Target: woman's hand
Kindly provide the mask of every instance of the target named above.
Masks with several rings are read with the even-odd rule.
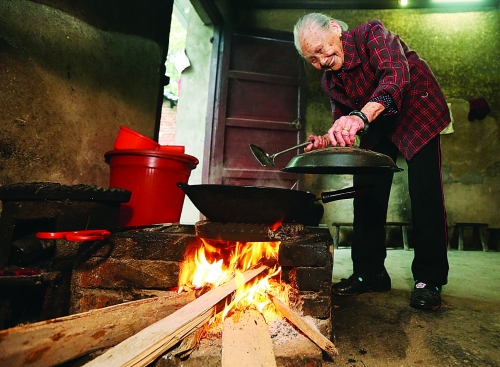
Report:
[[[334,147],[335,146],[340,145],[341,147],[354,145],[356,138],[356,133],[359,131],[364,129],[364,125],[363,121],[360,117],[352,115],[354,116],[343,116],[336,120],[328,132],[329,139]]]
[[[307,140],[311,142],[304,150],[306,152],[313,150],[326,148],[330,143],[330,141],[328,137],[328,135],[318,136],[311,135]]]

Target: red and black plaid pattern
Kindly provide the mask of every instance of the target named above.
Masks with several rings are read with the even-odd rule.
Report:
[[[436,79],[428,65],[395,34],[386,29],[380,21],[374,20],[342,33],[342,42],[344,54],[344,66],[342,72],[326,71],[323,76],[322,87],[331,99],[333,121],[353,110],[360,110],[367,102],[390,96],[393,102],[392,107],[398,112],[392,116],[381,115],[371,124],[369,132],[361,138],[361,147],[369,149],[375,145],[383,135],[387,135],[408,160],[450,123],[450,118],[448,106]]]

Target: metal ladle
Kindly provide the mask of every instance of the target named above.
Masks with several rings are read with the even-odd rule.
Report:
[[[262,148],[252,144],[249,145],[252,152],[255,157],[259,162],[263,166],[275,166],[274,160],[277,156],[290,151],[304,147],[310,144],[314,143],[314,141],[309,141],[297,145],[279,152],[270,155],[263,150]],[[329,140],[328,133],[322,136]]]
[[[262,148],[252,144],[249,145],[252,152],[255,157],[259,162],[263,166],[271,167],[269,166],[275,166],[274,160],[277,156],[290,151],[304,147],[312,143],[308,141],[276,153],[270,155],[263,150]]]
[[[253,154],[262,166],[275,166],[274,160],[277,156],[290,151],[304,147],[310,144],[314,143],[314,139],[313,141],[308,141],[284,150],[270,155],[263,150],[262,148],[252,144],[250,144],[250,148]],[[365,133],[365,130],[359,130],[355,135],[361,135]],[[322,136],[330,141],[328,133]]]

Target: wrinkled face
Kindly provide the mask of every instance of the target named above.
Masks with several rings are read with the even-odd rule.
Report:
[[[303,30],[301,39],[300,40],[300,46],[305,59],[313,65],[316,69],[323,70],[340,70],[344,62],[344,55],[340,36],[341,34],[341,28],[336,22],[332,21],[328,30],[321,29],[316,25],[310,25]]]

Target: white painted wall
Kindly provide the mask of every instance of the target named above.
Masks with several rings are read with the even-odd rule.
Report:
[[[189,184],[200,184],[202,180],[202,168],[208,96],[210,73],[210,65],[212,46],[210,39],[213,34],[213,27],[204,25],[192,7],[189,12],[186,46],[186,53],[190,61],[191,66],[184,70],[181,76],[181,88],[177,110],[177,120],[175,144],[186,146],[185,153],[196,157],[200,162],[196,169],[191,172]],[[200,213],[186,196],[180,220],[181,224],[193,224],[200,220]]]

